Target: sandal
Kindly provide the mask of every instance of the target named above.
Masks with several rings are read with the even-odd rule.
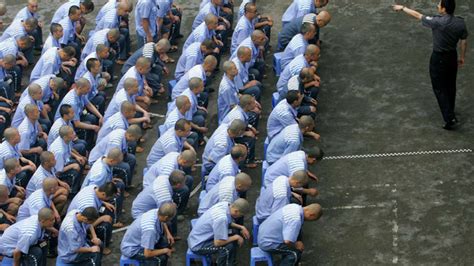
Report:
[[[168,52],[169,53],[173,53],[178,51],[178,47],[174,45],[172,46],[171,46]]]
[[[175,63],[175,60],[169,57],[165,59],[162,61],[165,63]]]

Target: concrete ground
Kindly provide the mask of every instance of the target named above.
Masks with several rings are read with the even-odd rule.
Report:
[[[349,0],[331,0],[326,9],[333,15],[333,20],[322,32],[322,56],[320,62],[320,73],[322,84],[318,108],[317,131],[323,136],[320,144],[307,139],[304,146],[319,145],[325,150],[327,158],[311,169],[320,177],[320,196],[311,201],[321,203],[325,212],[319,221],[305,224],[303,265],[324,264],[358,265],[363,264],[469,264],[474,261],[473,196],[474,157],[472,151],[474,139],[474,111],[471,102],[474,97],[472,86],[474,80],[473,47],[469,48],[465,66],[459,70],[457,112],[462,125],[457,131],[443,131],[441,115],[432,91],[428,71],[428,65],[431,48],[431,33],[418,22],[401,13],[392,12],[389,7],[394,1]],[[260,131],[262,135],[257,146],[257,157],[261,158],[266,120],[271,109],[271,97],[276,79],[271,69],[271,56],[267,56],[268,69],[263,100],[264,111]],[[278,21],[290,1],[260,0],[258,4],[259,12],[272,15],[277,20],[272,37],[272,45],[276,48],[276,35],[282,26]],[[179,0],[184,12],[182,32],[186,37],[199,6],[197,0],[191,1]],[[474,0],[458,1],[456,13],[465,18],[469,29],[474,30]],[[197,202],[196,196],[191,199],[185,221],[179,224],[179,234],[185,238],[189,230],[188,220],[195,217]],[[118,265],[120,243],[123,233],[115,233],[112,247],[114,252],[103,260],[104,265]],[[401,2],[427,14],[436,13],[436,1],[405,1]],[[255,184],[247,196],[253,205],[259,193],[261,170],[243,170],[254,176]],[[174,265],[183,265],[187,241],[179,241],[176,246],[177,251],[170,261]],[[61,1],[55,0],[41,3],[40,12],[49,20]],[[216,93],[211,94],[209,124],[213,130],[216,126]],[[249,243],[238,252],[239,265],[249,265]],[[10,19],[24,3],[7,0]],[[146,156],[146,152],[138,155],[139,168],[135,180],[137,184],[141,182],[141,172]],[[144,146],[148,152],[156,138],[155,130],[147,132],[148,140]],[[124,222],[130,223],[131,196],[126,202]],[[164,100],[151,109],[158,113],[165,113]],[[214,79],[213,87],[217,89],[220,75]],[[244,222],[251,229],[250,214]],[[99,9],[106,0],[95,1]],[[200,181],[196,172],[196,184]],[[88,15],[92,22],[94,15]]]

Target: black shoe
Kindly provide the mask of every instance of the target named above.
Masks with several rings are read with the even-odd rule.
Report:
[[[458,120],[455,118],[445,124],[443,127],[443,129],[448,130],[452,130],[456,129],[456,128],[459,124]]]

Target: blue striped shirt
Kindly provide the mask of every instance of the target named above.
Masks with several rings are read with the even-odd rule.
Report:
[[[224,118],[222,121],[222,123],[229,124],[233,122],[234,120],[239,119],[248,124],[248,116],[246,112],[244,111],[240,105],[237,105],[232,108],[232,109]]]
[[[158,161],[166,155],[172,152],[181,152],[183,148],[186,138],[177,136],[174,128],[171,128],[162,135],[161,135],[159,139],[155,142],[150,152],[147,157],[147,167],[151,167],[154,163]]]
[[[239,89],[236,85],[235,80],[230,80],[228,76],[224,72],[224,74],[219,86],[219,90],[218,99],[217,98],[219,125],[224,118],[230,111],[233,106],[238,105],[240,101],[239,98]]]
[[[89,172],[83,182],[82,185],[81,189],[91,185],[100,186],[101,186],[108,182],[112,181],[113,175],[111,166],[105,163],[104,158],[100,158],[102,159],[97,160],[92,166]]]
[[[23,20],[14,20],[9,27],[7,27],[3,33],[0,38],[0,41],[3,41],[9,38],[15,38],[15,39],[19,37],[24,36],[28,34],[25,29],[22,23],[23,23]]]
[[[63,30],[63,36],[59,39],[59,43],[63,45],[67,45],[75,40],[76,36],[76,22],[73,21],[67,16],[63,18],[57,23],[62,26]]]
[[[233,59],[232,60],[236,66],[238,71],[238,75],[234,78],[234,82],[235,82],[237,88],[240,90],[244,85],[246,83],[249,81],[249,72],[248,74],[249,67],[249,63],[243,63],[236,57]]]
[[[240,43],[241,43],[246,39],[251,36],[251,35],[255,28],[255,24],[254,21],[249,21],[247,17],[243,16],[238,20],[238,22],[235,28],[232,36],[231,47],[231,54],[233,54],[236,50]]]
[[[282,23],[286,23],[290,22],[295,19],[303,16],[310,13],[316,13],[316,8],[314,4],[314,0],[293,0],[292,4],[287,8],[282,17]]]
[[[282,54],[280,63],[281,65],[281,69],[283,69],[296,57],[300,55],[304,54],[305,51],[308,45],[308,43],[304,38],[303,33],[302,35],[301,33],[294,36],[286,47]]]
[[[14,146],[11,145],[8,141],[4,140],[0,145],[0,169],[3,169],[4,167],[4,161],[8,159],[13,158],[19,159],[22,156],[19,149],[18,144]]]
[[[178,162],[178,158],[180,154],[179,152],[170,152],[163,157],[152,165],[150,167],[143,177],[143,186],[146,187],[150,186],[153,183],[157,176],[165,176],[169,177],[172,171],[180,169]]]
[[[139,96],[143,96],[144,94],[145,77],[139,73],[135,66],[133,66],[123,75],[117,85],[116,90],[116,94],[119,90],[124,89],[124,84],[126,79],[128,78],[132,78],[137,80],[138,84],[138,91],[137,95]]]
[[[178,62],[177,63],[175,73],[175,78],[178,82],[179,81],[181,77],[185,75],[192,67],[202,64],[204,60],[204,57],[201,50],[201,42],[195,42],[188,46],[183,52],[179,58]]]
[[[228,176],[236,176],[240,171],[239,166],[229,153],[221,159],[219,161],[212,170],[209,174],[208,177],[206,184],[206,191],[208,192],[218,183],[225,177]]]
[[[55,39],[51,34],[49,34],[43,45],[42,51],[41,54],[42,56],[48,49],[53,48],[61,48],[61,44],[59,43],[59,39]]]
[[[104,4],[97,14],[95,19],[96,21],[96,26],[105,14],[111,10],[115,10],[118,5],[118,2],[121,0],[108,0],[107,3]]]
[[[132,204],[132,217],[135,219],[148,211],[152,209],[159,208],[163,203],[172,202],[173,191],[170,182],[169,184],[168,176],[158,176],[153,182],[150,186],[144,186],[144,190],[140,192]]]
[[[290,78],[296,75],[299,75],[302,69],[310,66],[306,59],[305,60],[304,54],[301,54],[296,57],[285,67],[280,76],[277,83],[277,89],[281,96],[283,93],[288,91],[288,89],[287,85]]]
[[[40,124],[39,126],[38,120],[32,123],[27,117],[25,117],[18,127],[18,131],[19,131],[21,137],[21,141],[18,145],[18,147],[20,151],[24,150],[28,150],[32,147],[31,146],[35,144],[38,137]]]
[[[215,31],[213,30],[209,30],[206,25],[203,21],[199,26],[194,29],[188,37],[186,41],[183,46],[183,50],[186,50],[188,46],[189,46],[193,43],[198,42],[202,43],[204,40],[208,39],[212,39],[215,35]]]
[[[190,121],[192,121],[193,117],[193,115],[197,112],[198,102],[197,96],[188,88],[187,88],[179,95],[177,96],[186,96],[190,101],[191,105],[189,110],[185,113],[184,118]],[[168,112],[171,112],[177,109],[176,104],[176,99],[169,103],[168,104]]]
[[[26,197],[28,197],[34,192],[40,189],[42,189],[43,182],[45,178],[52,177],[56,177],[55,175],[55,171],[54,167],[50,170],[52,171],[48,171],[41,165],[40,165],[35,172],[29,181],[26,188]]]
[[[11,179],[7,176],[6,171],[5,169],[0,169],[0,185],[3,185],[7,187],[9,194],[10,194],[16,183],[16,176],[12,176],[14,177]]]
[[[120,24],[120,19],[121,19],[117,12],[117,8],[113,8],[104,13],[102,17],[99,21],[96,21],[96,24],[95,31],[99,31],[103,29],[109,28],[110,29],[115,28],[119,28]]]
[[[156,21],[158,17],[158,8],[154,0],[139,0],[136,5],[135,10],[135,20],[136,30],[138,34],[142,37],[146,37],[146,35],[142,23],[142,19],[148,19],[149,23],[149,29],[152,37],[156,36],[157,32],[157,25]]]
[[[14,19],[15,20],[25,20],[30,18],[34,18],[39,19],[40,17],[38,13],[33,13],[28,10],[28,6],[27,8],[26,6],[20,10],[16,15]]]
[[[81,188],[81,189],[72,200],[68,208],[68,212],[75,210],[83,211],[85,209],[89,207],[94,207],[98,212],[103,203],[103,201],[99,199],[97,195],[95,189],[99,187],[95,185],[91,185]]]
[[[74,261],[78,254],[76,250],[82,247],[90,247],[87,243],[87,231],[90,225],[82,223],[77,220],[77,214],[80,210],[70,210],[67,214],[62,223],[59,231],[58,254],[57,260],[66,263]]]
[[[103,138],[97,140],[95,147],[91,151],[89,157],[89,163],[92,164],[101,157],[106,156],[111,149],[116,148],[120,149],[123,153],[127,153],[127,141],[125,137],[126,130],[121,129],[115,129],[110,133]]]
[[[247,62],[248,67],[252,67],[255,63],[257,58],[259,55],[259,49],[260,48],[256,47],[251,38],[251,36],[249,36],[240,43],[234,51],[231,56],[230,59],[233,59],[237,58],[237,52],[240,47],[247,47],[251,49],[251,55],[252,53],[251,60],[248,64]]]
[[[212,14],[218,17],[220,16],[220,7],[214,5],[210,2],[200,8],[198,13],[195,18],[192,25],[192,30],[196,29],[196,28],[204,22],[205,18],[208,14]]]
[[[76,73],[74,79],[76,81],[80,78],[86,73],[88,72],[86,65],[88,60],[92,58],[99,59],[99,61],[101,61],[97,55],[98,54],[94,51],[95,52],[90,53],[87,57],[82,60],[78,68],[77,67]]]
[[[51,128],[48,134],[48,142],[47,140],[48,148],[59,136],[59,131],[62,126],[69,126],[73,127],[72,123],[71,121],[67,122],[62,118],[59,118],[55,120],[55,121],[51,127]]]
[[[110,47],[109,41],[108,40],[107,35],[110,30],[109,28],[105,28],[96,32],[90,37],[82,51],[81,58],[81,60],[83,60],[90,54],[94,52],[96,52],[96,48],[98,44],[103,44],[108,47]]]
[[[53,195],[52,195],[48,197],[45,193],[43,189],[38,189],[30,195],[20,207],[18,211],[17,220],[18,221],[24,220],[32,215],[37,215],[39,211],[43,208],[51,208]]]
[[[57,48],[50,48],[39,58],[32,71],[30,77],[30,83],[46,75],[52,74],[56,75],[60,73],[61,60],[58,53],[59,49]]]
[[[148,211],[134,220],[127,230],[122,240],[121,245],[121,251],[122,255],[129,257],[133,257],[142,249],[155,250],[155,246],[159,241],[161,237],[164,237],[164,233],[163,228],[158,216],[158,209],[155,208]]]
[[[265,251],[273,250],[277,248],[286,241],[293,243],[295,243],[299,234],[304,221],[303,207],[297,204],[288,204],[271,215],[260,225],[258,236],[258,246]]]
[[[20,250],[24,254],[28,254],[30,246],[34,245],[42,238],[44,231],[41,227],[37,215],[32,215],[32,216],[16,223],[7,228],[4,233],[0,238],[0,253],[7,256],[12,257],[13,253],[16,249]]]
[[[18,54],[19,48],[16,40],[14,39],[16,38],[8,38],[0,42],[0,54],[2,59],[7,55],[13,55],[16,57]]]
[[[206,145],[202,156],[203,160],[203,164],[210,161],[217,163],[221,158],[230,153],[231,150],[235,143],[233,139],[229,137],[227,130],[228,130],[229,124],[221,124],[214,132],[209,140]]]
[[[189,83],[190,79],[195,77],[200,78],[205,84],[206,80],[206,72],[205,72],[202,64],[198,65],[196,65],[183,75],[182,77],[176,84],[173,88],[171,97],[172,99],[173,100],[182,93],[188,88],[189,88]]]
[[[71,105],[74,110],[74,114],[75,114],[73,121],[80,121],[80,116],[82,113],[85,107],[89,104],[89,99],[88,101],[87,95],[83,95],[79,96],[76,89],[71,89],[65,96],[62,100],[58,107],[55,115],[55,119],[59,119],[60,117],[60,109],[62,105],[67,104]]]
[[[136,95],[132,95],[131,97],[125,89],[122,89],[115,93],[106,110],[104,116],[104,120],[106,120],[116,113],[120,112],[122,103],[125,101],[132,102],[130,103],[136,104],[135,97],[136,99]]]
[[[127,130],[129,126],[128,120],[125,118],[121,112],[117,112],[106,120],[99,131],[97,137],[97,139],[101,139],[108,135],[111,132],[116,129],[120,129]]]
[[[99,84],[100,74],[98,74],[94,76],[91,72],[87,71],[82,77],[88,80],[90,84],[90,88],[88,93],[86,96],[89,101],[91,100],[98,94],[99,90],[98,91]]]
[[[159,126],[160,134],[161,135],[163,134],[171,128],[173,128],[173,130],[176,123],[179,119],[186,118],[186,113],[183,115],[177,108],[173,108],[175,109],[171,110],[167,113],[165,122],[163,124]]]
[[[280,132],[287,126],[294,124],[297,124],[297,113],[296,109],[291,106],[286,100],[281,100],[275,107],[270,114],[267,123],[267,134],[269,139],[273,138],[276,135]]]
[[[24,109],[27,104],[33,104],[37,106],[39,111],[41,112],[43,108],[44,103],[40,100],[37,101],[32,98],[28,93],[27,96],[21,98],[18,104],[17,110],[14,115],[12,119],[12,127],[16,127],[16,129],[26,116]],[[29,89],[27,88],[24,90],[26,91]]]
[[[210,190],[206,195],[202,201],[201,199],[197,212],[199,216],[200,216],[209,209],[216,204],[222,202],[227,202],[230,204],[240,197],[238,193],[235,186],[235,176],[226,176]]]
[[[260,223],[273,213],[274,213],[281,208],[290,203],[291,195],[291,188],[289,182],[289,178],[286,176],[280,176],[275,179],[271,185],[265,188],[261,189],[260,194],[256,202],[256,215]]]
[[[275,162],[280,158],[289,153],[300,150],[302,146],[303,142],[303,135],[300,129],[298,124],[293,124],[288,126],[287,126],[279,133],[272,138],[267,148],[266,159],[269,164],[273,164]]]
[[[307,164],[306,155],[304,151],[297,151],[288,154],[282,157],[273,164],[267,168],[264,178],[264,186],[267,187],[278,177],[283,175],[284,176],[291,176],[297,171],[301,170],[306,171],[307,169]]]
[[[69,9],[73,6],[80,7],[80,4],[81,0],[68,0],[67,2],[63,4],[58,8],[54,14],[51,22],[53,23],[57,23],[62,19],[65,17],[68,17]]]
[[[55,141],[49,146],[48,151],[52,152],[54,154],[56,161],[55,170],[61,172],[62,172],[64,168],[70,160],[72,151],[72,144],[71,142],[67,144],[66,144],[62,138],[58,137],[57,137]]]
[[[233,220],[230,214],[230,208],[228,202],[220,202],[213,206],[199,217],[195,225],[192,229],[189,235],[187,240],[189,248],[194,251],[199,250],[206,241],[210,240],[228,240],[228,231],[229,227]]]
[[[42,90],[43,93],[42,102],[45,103],[54,98],[53,92],[50,86],[50,80],[56,77],[56,75],[50,74],[51,75],[46,75],[32,82],[33,83],[39,85]],[[28,89],[25,89],[22,94],[20,99],[24,97],[28,96]]]

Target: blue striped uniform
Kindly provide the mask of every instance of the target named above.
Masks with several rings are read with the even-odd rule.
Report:
[[[3,33],[0,38],[0,41],[3,41],[9,38],[16,38],[27,35],[27,33],[22,23],[24,21],[20,20],[14,20],[9,27],[7,27]]]
[[[89,207],[94,207],[98,212],[103,203],[98,197],[95,189],[99,187],[95,185],[91,185],[81,188],[81,189],[72,200],[68,208],[68,213],[73,210],[77,210],[82,211]]]
[[[294,243],[297,241],[297,238],[304,221],[303,208],[297,204],[288,204],[268,217],[259,227],[258,240],[258,246],[265,251],[276,249],[280,245],[287,241]]]
[[[127,142],[125,136],[126,131],[122,129],[116,129],[101,139],[98,139],[95,146],[91,151],[89,157],[89,163],[92,164],[97,160],[103,156],[106,156],[112,148],[119,148],[123,153],[127,153]]]
[[[20,151],[25,150],[29,150],[33,144],[35,144],[36,141],[39,133],[39,128],[40,126],[37,120],[33,123],[31,123],[29,119],[25,117],[18,127],[18,131],[19,131],[21,137],[21,141],[18,145],[18,147]]]
[[[17,220],[18,221],[24,220],[32,215],[37,215],[39,211],[43,208],[51,208],[53,195],[52,195],[48,197],[45,193],[43,189],[39,189],[35,191],[24,201],[24,202],[20,207],[18,211]]]
[[[56,77],[56,75],[50,74],[41,77],[33,82],[32,83],[39,85],[41,88],[43,93],[42,102],[45,103],[54,98],[53,92],[50,86],[50,80]],[[28,89],[25,89],[22,94],[20,98],[20,100],[24,97],[28,96]]]
[[[259,54],[259,49],[260,48],[256,47],[251,38],[251,36],[249,36],[240,43],[234,51],[231,56],[230,59],[234,59],[237,58],[237,52],[240,47],[247,47],[251,49],[252,57],[251,55],[251,60],[248,64],[248,67],[252,67],[254,65]]]
[[[256,215],[260,223],[273,213],[274,213],[281,208],[290,203],[291,195],[291,188],[289,182],[289,178],[286,176],[280,176],[275,179],[271,185],[261,190],[256,202]]]
[[[176,66],[175,75],[175,79],[178,81],[194,66],[202,64],[204,60],[204,57],[201,50],[201,42],[196,42],[189,45],[186,50],[185,49],[179,58],[179,59]]]
[[[138,91],[137,96],[143,96],[144,94],[145,77],[138,72],[135,66],[133,66],[123,75],[117,85],[116,89],[116,93],[120,90],[124,88],[124,83],[127,78],[133,78],[137,80],[138,84]]]
[[[155,250],[155,246],[159,241],[161,237],[164,237],[164,231],[162,227],[162,224],[159,220],[158,213],[158,209],[155,208],[148,211],[136,219],[132,223],[127,230],[122,240],[121,245],[121,254],[128,257],[132,257],[138,254],[141,249]]]
[[[97,31],[90,37],[82,51],[81,58],[81,60],[83,60],[90,54],[94,52],[96,52],[96,48],[98,44],[103,44],[107,47],[110,47],[110,44],[107,38],[107,33],[111,30],[108,28],[107,28]]]
[[[38,240],[42,238],[44,231],[41,227],[37,215],[32,215],[32,216],[22,221],[17,222],[6,229],[4,233],[0,238],[0,253],[6,256],[12,257],[13,253],[16,249],[20,250],[24,254],[28,254],[30,246],[37,244]]]
[[[280,63],[281,63],[281,69],[284,69],[293,59],[299,55],[303,55],[308,45],[308,43],[306,39],[305,41],[303,34],[299,33],[293,37],[283,52]]]
[[[159,139],[155,142],[150,152],[147,157],[147,167],[149,167],[162,158],[167,154],[171,152],[182,152],[186,138],[177,136],[174,128],[171,128],[162,135],[161,135]]]
[[[3,185],[7,187],[9,194],[10,194],[15,185],[16,181],[16,176],[13,177],[13,179],[11,179],[7,176],[6,171],[5,169],[0,169],[0,185]]]
[[[235,143],[233,139],[229,137],[227,130],[230,124],[221,124],[215,131],[210,138],[207,143],[204,151],[202,156],[203,160],[203,164],[210,161],[217,163],[221,158],[230,153],[231,150]]]
[[[76,90],[72,88],[65,96],[62,100],[58,107],[55,115],[55,119],[61,118],[60,117],[60,112],[59,112],[62,105],[67,104],[71,105],[74,110],[74,111],[75,117],[74,115],[73,121],[80,121],[80,116],[82,113],[85,107],[89,104],[89,99],[88,101],[87,95],[83,95],[79,96]]]
[[[25,20],[30,18],[34,18],[39,19],[40,17],[38,13],[33,13],[28,10],[28,7],[24,7],[18,12],[13,20]]]
[[[219,125],[223,119],[231,110],[232,106],[238,105],[240,101],[239,98],[239,89],[236,85],[235,79],[238,77],[233,78],[235,80],[230,80],[228,76],[224,72],[224,74],[219,86],[219,92],[217,102],[218,107],[218,111]]]
[[[68,17],[69,9],[73,6],[80,7],[80,4],[81,0],[69,0],[58,8],[54,14],[51,22],[53,23],[57,23],[62,19],[65,17]]]
[[[30,76],[30,83],[46,75],[51,74],[57,75],[60,72],[61,60],[58,53],[59,49],[57,48],[50,48],[43,54],[41,56],[38,60],[33,69]]]
[[[208,14],[212,14],[218,17],[220,17],[220,8],[219,6],[215,6],[210,2],[206,4],[201,8],[200,8],[198,13],[195,18],[192,25],[192,30],[196,29],[196,28],[204,22],[205,18]]]
[[[107,11],[100,20],[96,22],[96,24],[95,31],[99,31],[103,29],[109,28],[110,29],[115,28],[119,28],[120,24],[120,17],[117,12],[117,11],[116,7]]]
[[[239,195],[236,189],[235,184],[235,176],[226,176],[210,190],[206,195],[202,201],[201,199],[197,212],[199,216],[200,216],[213,206],[218,203],[223,202],[231,203],[238,199]]]
[[[310,13],[318,13],[314,4],[314,0],[293,0],[292,4],[290,5],[284,13],[282,17],[282,23],[286,23],[290,22],[295,19],[303,16]]]
[[[70,210],[61,224],[60,231],[59,229],[58,255],[57,260],[66,263],[74,261],[78,254],[76,250],[82,247],[90,247],[87,243],[87,231],[90,225],[78,221],[76,216],[79,210]]]
[[[235,161],[230,154],[225,156],[221,159],[218,162],[211,172],[209,173],[208,178],[206,184],[206,191],[208,192],[218,183],[225,177],[228,176],[236,176],[240,171],[239,166]]]
[[[247,3],[254,2],[253,0],[243,0],[241,3],[241,5],[239,7],[238,19],[240,20],[241,17],[244,16],[245,12],[245,6]]]
[[[29,181],[26,188],[26,197],[28,197],[34,192],[40,189],[42,189],[43,182],[45,178],[52,177],[56,177],[55,175],[55,171],[54,166],[51,171],[47,171],[42,165],[40,165],[35,172]]]
[[[108,118],[102,126],[98,133],[97,138],[97,139],[101,139],[108,135],[111,132],[116,129],[120,129],[127,130],[129,126],[128,120],[125,118],[121,112],[118,112]]]
[[[143,178],[143,187],[148,187],[153,183],[157,176],[165,176],[169,177],[172,171],[180,169],[178,162],[178,156],[181,154],[178,152],[170,152],[163,157],[159,160],[149,167],[148,171],[145,174]]]
[[[159,208],[163,203],[172,202],[173,191],[170,182],[169,184],[168,176],[158,176],[153,182],[150,186],[144,186],[144,190],[140,192],[132,204],[132,210],[131,208],[132,217],[135,219],[148,211],[152,209]]]
[[[211,207],[207,212],[200,216],[195,225],[192,229],[189,235],[187,240],[188,246],[191,250],[199,250],[203,243],[207,241],[212,239],[217,240],[228,240],[228,229],[233,220],[230,214],[230,208],[228,202],[221,202]]]
[[[136,5],[135,10],[135,20],[136,30],[138,34],[142,37],[146,37],[146,35],[142,25],[142,19],[149,19],[149,27],[151,34],[153,37],[157,35],[157,25],[156,21],[158,16],[158,8],[154,0],[139,0]]]
[[[189,46],[193,43],[198,42],[202,43],[204,40],[208,39],[212,39],[215,35],[216,34],[214,30],[209,30],[206,25],[204,21],[201,24],[192,31],[186,40],[183,46],[183,50],[186,50],[188,46]]]
[[[8,159],[13,158],[19,159],[22,156],[19,149],[18,144],[14,146],[11,145],[8,141],[4,140],[1,144],[0,142],[0,169],[3,169],[4,167],[4,161]]]
[[[270,114],[267,123],[267,135],[270,140],[276,135],[284,129],[287,125],[297,124],[297,112],[295,108],[294,108],[284,99],[277,104]]]
[[[104,159],[99,159],[93,164],[89,172],[85,178],[82,184],[81,188],[84,188],[92,185],[101,186],[108,182],[112,181],[113,175],[111,166],[107,165],[104,161]]]
[[[273,164],[267,168],[264,178],[264,186],[267,187],[278,177],[282,175],[287,176],[291,176],[297,171],[307,171],[307,164],[306,155],[304,151],[297,151],[288,154],[282,157]]]
[[[63,45],[66,45],[75,40],[76,36],[76,28],[77,22],[74,22],[67,16],[63,18],[57,23],[62,26],[63,30],[63,36],[59,39],[59,43]]]
[[[37,101],[32,98],[28,93],[26,97],[21,98],[18,104],[17,109],[18,111],[15,112],[13,116],[11,124],[12,126],[17,128],[26,116],[24,109],[27,104],[33,104],[37,106],[39,111],[41,112],[43,108],[43,103],[41,100]],[[25,91],[28,91],[28,88],[26,88]]]
[[[232,60],[236,66],[238,71],[238,75],[235,77],[234,82],[236,83],[236,87],[239,89],[243,87],[245,83],[247,83],[249,80],[249,72],[248,74],[249,67],[249,63],[243,63],[236,57],[233,59]]]
[[[136,99],[136,95],[134,95],[130,96],[125,89],[122,89],[115,93],[106,110],[104,116],[104,120],[108,119],[109,118],[113,115],[118,112],[120,112],[122,103],[125,101],[132,102],[130,103],[136,104],[135,97]]]
[[[59,39],[55,39],[51,34],[49,34],[43,45],[42,51],[41,54],[42,56],[48,49],[53,48],[61,48],[61,43],[60,45]]]
[[[166,116],[165,122],[161,125],[159,126],[160,134],[161,135],[163,134],[171,128],[173,128],[173,130],[176,123],[179,119],[185,118],[186,114],[183,115],[177,108],[173,108],[175,109],[169,111]]]
[[[298,124],[294,124],[287,126],[279,133],[272,138],[268,146],[266,156],[266,161],[270,164],[272,164],[280,158],[285,155],[292,152],[300,150],[302,146],[303,142],[303,135],[300,129]]]
[[[88,60],[92,58],[99,59],[99,61],[101,61],[101,65],[102,63],[102,62],[97,55],[97,54],[95,51],[86,56],[81,62],[78,68],[77,68],[74,80],[76,81],[80,78],[86,73],[88,72],[86,65]]]
[[[62,138],[59,137],[49,146],[48,151],[49,151],[53,153],[56,159],[56,163],[55,168],[56,171],[62,172],[64,168],[67,164],[69,161],[71,157],[72,147],[72,143],[66,144]]]
[[[255,28],[255,24],[254,21],[249,21],[247,17],[244,16],[239,19],[232,36],[231,47],[231,54],[232,54],[236,51],[239,44],[249,37],[250,37]]]
[[[96,21],[95,25],[96,24],[97,25],[104,15],[111,10],[117,9],[115,8],[117,7],[119,1],[115,0],[108,0],[107,3],[104,4],[97,14],[95,19]]]
[[[90,84],[90,89],[87,95],[87,99],[90,101],[91,100],[98,94],[99,90],[98,91],[99,84],[100,74],[97,74],[95,77],[92,73],[88,71],[81,77],[88,80]]]
[[[174,1],[170,0],[155,0],[155,2],[158,7],[158,12],[157,17],[159,18],[163,18],[168,15],[171,10],[172,2]]]
[[[189,83],[190,79],[196,77],[201,79],[204,83],[205,85],[206,79],[206,74],[203,68],[202,64],[198,65],[196,65],[183,75],[182,77],[176,84],[173,88],[171,97],[172,99],[173,100],[189,87]]]
[[[56,119],[51,128],[48,134],[48,142],[47,140],[48,148],[59,136],[59,129],[63,126],[69,126],[73,127],[73,125],[71,121],[70,121],[67,123],[63,118],[59,118],[57,119]]]
[[[277,83],[277,89],[281,96],[283,93],[288,91],[288,89],[287,85],[290,78],[296,75],[299,75],[302,69],[310,66],[306,59],[305,60],[304,54],[301,54],[296,57],[285,67],[280,76]]]
[[[192,89],[187,88],[179,95],[177,96],[185,96],[190,100],[191,106],[189,110],[185,113],[184,118],[190,121],[192,121],[193,117],[193,115],[197,112],[198,102],[197,96],[190,90]],[[170,114],[173,110],[177,109],[176,104],[176,100],[174,100],[168,104],[168,111]]]
[[[19,48],[15,38],[8,38],[0,42],[0,50],[2,60],[6,55],[13,55],[16,57],[18,54]]]
[[[237,105],[223,118],[222,123],[229,124],[233,122],[234,120],[239,119],[248,124],[248,116],[242,108],[241,106]]]

